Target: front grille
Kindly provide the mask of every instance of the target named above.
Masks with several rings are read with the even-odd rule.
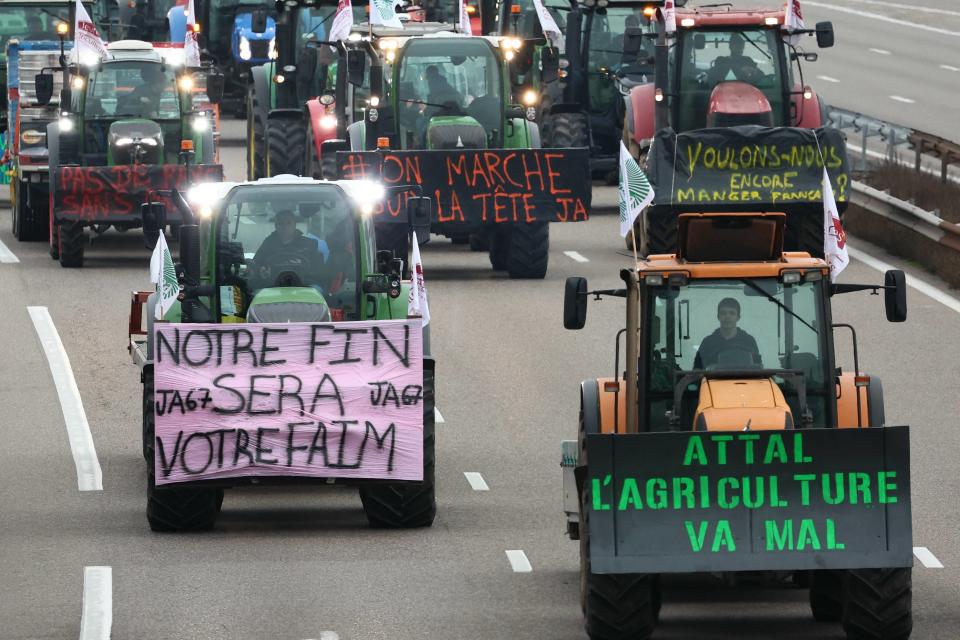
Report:
[[[255,59],[268,59],[270,40],[250,40],[251,57]]]

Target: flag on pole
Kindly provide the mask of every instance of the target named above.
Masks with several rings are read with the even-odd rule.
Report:
[[[402,28],[402,24],[399,19],[394,9],[395,0],[370,0],[370,10],[369,21],[371,25],[381,25]]]
[[[180,288],[171,254],[167,245],[163,232],[161,230],[157,243],[151,256],[150,266],[151,280],[156,286],[157,299],[155,308],[156,312],[155,319],[161,320],[177,299],[180,292]]]
[[[422,318],[422,326],[428,326],[430,318],[427,296],[417,234],[414,232],[412,235],[412,257],[411,270],[412,279],[408,301],[408,316],[413,317],[418,316]]]
[[[785,18],[783,26],[783,31],[788,32],[805,29],[805,25],[800,4],[800,0],[787,0],[785,10]],[[786,38],[787,42],[792,45],[796,45],[799,41],[800,35],[793,35]]]
[[[541,29],[552,45],[558,48],[562,51],[564,47],[564,39],[561,31],[553,17],[545,7],[542,0],[532,0],[537,13]]]
[[[339,0],[337,10],[330,30],[329,37],[330,41],[338,41],[347,39],[353,27],[353,14],[351,0]]]
[[[643,209],[654,200],[654,191],[646,176],[621,140],[620,146],[619,167],[619,201],[620,235],[625,238],[628,232],[632,229],[635,221]]]
[[[666,0],[663,6],[662,11],[666,33],[672,33],[676,32],[676,17],[674,0]]]
[[[467,8],[466,0],[459,0],[459,32],[463,34],[472,35],[472,28]]]
[[[843,230],[829,177],[826,168],[824,168],[822,184],[822,190],[824,209],[824,255],[830,267],[831,273],[831,281],[835,281],[836,277],[842,272],[849,262],[849,258],[844,230]]]
[[[185,65],[189,68],[197,68],[201,66],[200,51],[198,40],[196,17],[194,6],[194,0],[189,0],[186,15],[186,28],[184,42]]]
[[[75,32],[75,48],[78,62],[85,64],[95,63],[108,55],[107,49],[94,24],[80,0],[76,0],[74,34]]]

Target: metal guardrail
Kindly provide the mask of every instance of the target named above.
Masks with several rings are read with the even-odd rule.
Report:
[[[850,202],[874,214],[887,219],[951,249],[960,252],[960,225],[945,221],[934,213],[926,211],[908,202],[895,198],[888,193],[869,186],[864,183],[853,181]]]

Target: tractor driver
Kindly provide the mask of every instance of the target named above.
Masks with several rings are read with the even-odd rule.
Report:
[[[694,360],[694,369],[709,369],[719,365],[728,368],[734,368],[763,366],[756,340],[748,333],[737,327],[740,317],[740,304],[736,299],[727,297],[721,300],[718,305],[717,317],[721,326],[702,341]]]
[[[757,79],[762,73],[753,59],[743,54],[745,46],[745,37],[737,33],[730,35],[729,46],[730,56],[721,56],[716,59],[710,72],[710,83],[714,84],[734,78],[738,80],[749,81]],[[732,73],[733,78],[729,77]]]
[[[462,99],[457,91],[442,74],[436,65],[428,65],[425,71],[425,77],[428,87],[430,96],[429,102],[440,105],[453,100],[458,105],[462,104]]]
[[[159,115],[161,98],[169,86],[169,79],[159,64],[150,63],[144,65],[141,69],[141,75],[142,83],[135,87],[125,98],[125,102],[129,105],[134,105],[131,112],[123,111],[127,115]]]
[[[299,257],[305,262],[304,266],[297,269],[284,269],[284,271],[297,271],[300,277],[307,276],[307,272],[315,270],[324,261],[316,240],[305,236],[296,226],[296,217],[291,210],[281,210],[276,215],[274,220],[275,230],[263,240],[253,259],[256,274],[263,280],[270,281],[278,275],[272,267],[288,257],[292,263]]]
[[[41,40],[48,37],[44,30],[43,21],[39,15],[30,15],[27,20],[27,24],[28,30],[26,40]]]

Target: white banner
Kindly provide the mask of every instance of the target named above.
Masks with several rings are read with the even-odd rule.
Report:
[[[829,177],[824,167],[822,190],[824,210],[824,256],[830,266],[832,282],[843,271],[849,262],[849,257],[846,242],[845,234],[843,230]]]
[[[472,35],[472,28],[469,15],[467,8],[466,0],[459,0],[459,32],[468,35]]]
[[[394,9],[395,4],[394,0],[370,0],[370,13],[369,20],[371,25],[381,25],[402,28],[403,26]]]
[[[543,32],[552,45],[563,51],[564,47],[564,39],[561,31],[553,17],[545,7],[541,0],[532,0]]]
[[[347,40],[353,26],[353,14],[351,0],[339,0],[337,11],[332,24],[329,35],[329,40],[334,41]]]
[[[198,34],[196,28],[196,17],[194,5],[194,0],[189,0],[187,12],[187,16],[184,44],[185,66],[195,68],[201,66],[200,51],[198,40]]]
[[[78,62],[85,64],[94,64],[101,59],[108,56],[107,49],[90,17],[79,0],[76,0],[74,34],[75,32],[75,48]]]

